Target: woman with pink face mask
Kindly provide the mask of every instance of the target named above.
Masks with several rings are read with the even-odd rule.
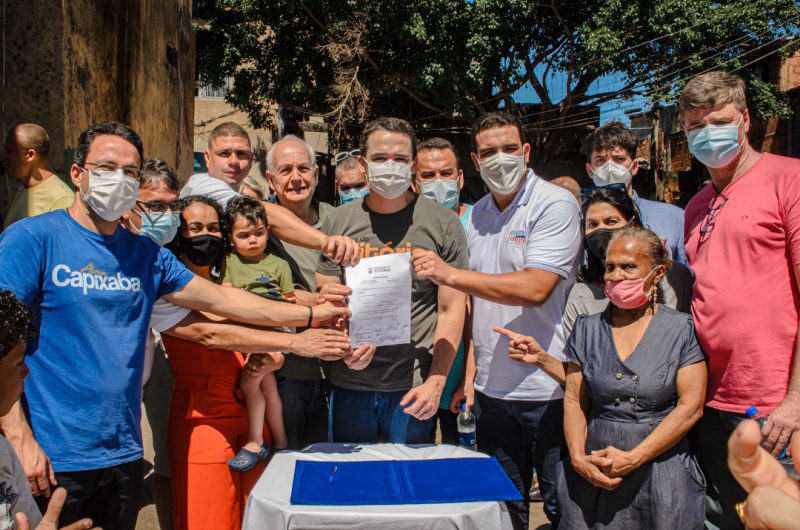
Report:
[[[702,415],[707,377],[705,360],[695,337],[691,316],[657,302],[658,285],[672,265],[661,240],[652,231],[636,226],[626,226],[614,231],[608,244],[604,261],[604,290],[609,302],[604,312],[578,316],[566,346],[567,363],[564,408],[564,428],[568,451],[558,471],[558,499],[561,529],[699,529],[703,527],[705,481],[690,450],[686,434]],[[537,363],[547,355],[533,338],[516,335],[511,337],[509,355],[523,362]]]
[[[704,521],[704,480],[691,453],[686,435],[702,414],[707,376],[705,360],[695,337],[691,316],[655,302],[658,284],[672,264],[661,240],[649,230],[632,226],[616,230],[607,248],[604,277],[609,306],[602,313],[579,316],[567,344],[568,362],[564,406],[565,414],[564,426],[568,452],[559,471],[558,498],[563,528],[646,529],[701,529]]]

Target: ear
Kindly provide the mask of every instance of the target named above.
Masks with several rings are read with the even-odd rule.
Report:
[[[633,160],[630,170],[631,175],[634,176],[637,174],[639,167],[638,158]]]
[[[530,161],[531,147],[529,143],[525,143],[523,146],[523,154],[526,166],[527,165],[531,162]]]
[[[81,180],[84,172],[74,163],[70,168],[69,173],[71,182],[77,191],[81,189]]]
[[[265,176],[271,191],[275,192],[274,191],[275,187],[273,177],[270,171],[268,170],[265,172]]]
[[[470,156],[473,162],[475,168],[480,174],[480,165],[478,160],[477,153],[471,151]]]
[[[657,286],[664,277],[665,277],[666,273],[666,267],[663,265],[659,265],[656,267],[656,271],[653,278],[653,285]]]
[[[593,173],[593,171],[590,164],[587,162],[585,166],[586,170],[588,176],[591,177]]]
[[[204,150],[204,158],[206,165],[206,167],[208,167],[210,159],[210,155],[209,150],[208,148]]]
[[[464,175],[463,170],[459,169],[458,172],[458,190],[460,191],[463,189],[464,185]]]
[[[27,151],[26,149],[25,156],[26,160],[28,163],[32,163],[36,157],[36,151],[32,149],[28,149]]]
[[[367,162],[364,158],[363,155],[359,155],[358,159],[359,165],[361,169],[364,173],[367,179],[368,181],[369,179],[368,172],[367,170],[368,166]]]
[[[746,137],[749,132],[750,126],[751,126],[751,122],[748,109],[745,109],[743,113],[743,125],[745,136]]]

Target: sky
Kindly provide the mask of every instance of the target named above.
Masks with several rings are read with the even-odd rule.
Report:
[[[634,97],[629,99],[606,102],[600,105],[600,124],[616,119],[629,125],[630,119],[624,112],[639,109],[646,110],[650,106],[646,97]],[[623,88],[625,84],[624,76],[620,74],[611,74],[600,78],[591,85],[588,94],[610,91]],[[551,98],[555,104],[566,96],[566,73],[559,72],[549,75],[547,83]],[[518,103],[539,103],[540,99],[529,83],[513,94],[514,100]],[[541,76],[545,68],[544,64],[535,68],[536,75]]]

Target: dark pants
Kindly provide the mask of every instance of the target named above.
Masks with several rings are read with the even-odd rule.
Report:
[[[332,432],[332,440],[336,442],[376,442],[384,440],[393,443],[420,444],[433,443],[433,419],[421,421],[405,413],[399,403],[408,391],[386,392],[351,390],[333,386],[331,402]]]
[[[449,410],[440,408],[437,412],[436,419],[438,423],[441,435],[441,444],[458,445],[459,441],[458,439],[457,414],[455,414]]]
[[[278,380],[278,390],[282,403],[284,425],[288,442],[288,448],[298,450],[303,448],[310,444],[328,441],[328,407],[327,382],[323,380],[302,380],[285,378]]]
[[[61,513],[58,527],[67,526],[82,518],[89,517],[93,522],[93,527],[118,530],[135,530],[140,504],[143,481],[143,459],[131,462],[94,470],[56,473],[57,486],[67,489],[67,498]],[[45,513],[49,499],[41,496],[36,499],[41,512]]]
[[[704,415],[690,435],[694,451],[706,479],[706,528],[727,530],[732,529],[743,529],[744,527],[735,510],[735,504],[744,501],[747,495],[730,472],[727,463],[728,451],[727,447],[728,439],[738,424],[744,419],[746,415],[722,411],[705,406]]]
[[[537,472],[545,513],[555,528],[559,527],[556,496],[556,470],[561,458],[564,445],[563,428],[563,400],[542,402],[501,400],[476,392],[476,397],[480,407],[480,413],[477,419],[477,438],[479,450],[496,458],[523,497],[523,501],[506,502],[515,530],[522,530],[528,527],[530,501],[528,497],[532,481],[533,467]]]

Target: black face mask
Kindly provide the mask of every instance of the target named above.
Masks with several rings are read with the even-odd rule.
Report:
[[[592,255],[601,260],[606,260],[606,254],[609,243],[614,234],[618,229],[604,229],[598,229],[590,233],[585,236],[585,243],[586,247]]]
[[[221,237],[205,234],[186,238],[181,236],[179,243],[181,251],[186,255],[190,262],[197,266],[204,267],[213,264],[218,258],[223,246],[223,241]]]

